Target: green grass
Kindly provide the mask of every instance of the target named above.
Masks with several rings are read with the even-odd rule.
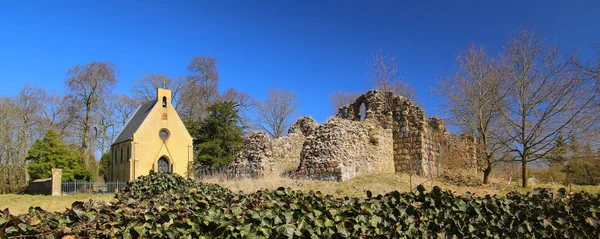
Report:
[[[62,211],[67,208],[70,208],[72,203],[76,201],[86,201],[90,200],[99,201],[106,201],[108,202],[112,200],[114,196],[113,194],[100,194],[96,195],[88,194],[73,195],[57,196],[33,195],[9,194],[0,195],[0,209],[2,210],[8,207],[10,214],[16,215],[26,213],[30,207],[34,207],[38,206],[47,211]]]
[[[252,192],[262,189],[268,189],[272,190],[281,187],[289,187],[295,190],[309,191],[311,190],[333,195],[338,196],[364,196],[366,190],[370,190],[374,195],[387,193],[393,191],[406,192],[411,190],[415,190],[418,185],[423,184],[429,190],[434,186],[438,186],[445,190],[449,190],[457,194],[461,194],[468,192],[478,195],[494,194],[503,195],[511,191],[517,191],[522,193],[530,191],[534,188],[539,187],[549,188],[556,190],[564,186],[560,184],[532,184],[527,188],[520,188],[520,181],[516,180],[510,181],[492,177],[490,185],[470,186],[457,186],[444,181],[440,178],[432,180],[416,176],[410,177],[405,174],[382,174],[361,175],[346,181],[340,182],[328,182],[308,180],[296,180],[274,175],[266,176],[260,179],[224,180],[218,177],[211,178],[204,180],[206,182],[215,183],[230,189],[234,192],[242,191],[247,192]],[[569,190],[575,192],[584,191],[592,193],[600,193],[600,186],[574,186]],[[412,185],[408,182],[412,181]]]
[[[206,179],[205,182],[215,183],[230,189],[234,192],[242,191],[247,192],[253,192],[260,189],[268,189],[272,190],[281,187],[289,187],[295,190],[310,191],[320,191],[326,194],[330,194],[338,196],[364,196],[366,190],[370,190],[374,195],[387,193],[393,191],[406,192],[411,190],[415,190],[418,185],[422,184],[429,190],[434,186],[438,186],[445,190],[450,190],[457,194],[462,194],[468,192],[478,195],[494,194],[503,195],[511,191],[517,191],[523,193],[531,191],[535,188],[539,187],[550,188],[554,190],[564,187],[568,190],[575,192],[584,191],[592,193],[600,193],[600,186],[573,186],[569,188],[561,184],[530,184],[528,188],[520,188],[520,180],[507,180],[496,178],[490,178],[491,184],[487,185],[473,186],[457,186],[444,181],[440,178],[432,180],[423,177],[413,176],[412,179],[406,174],[392,174],[380,173],[382,174],[361,175],[346,181],[340,182],[328,182],[308,180],[296,180],[283,177],[276,175],[267,176],[260,179],[223,180],[218,177]],[[479,179],[479,175],[475,175],[477,182]],[[412,181],[412,185],[408,182]]]

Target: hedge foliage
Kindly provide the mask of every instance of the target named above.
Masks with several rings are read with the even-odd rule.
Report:
[[[129,184],[128,188],[116,196],[115,203],[89,202],[75,202],[70,209],[63,212],[47,212],[39,208],[31,208],[27,214],[17,216],[9,214],[7,209],[0,213],[0,237],[25,237],[58,238],[71,235],[76,237],[105,238],[305,238],[442,238],[599,238],[600,195],[582,192],[568,194],[564,189],[556,192],[546,189],[538,189],[528,194],[510,193],[505,196],[490,196],[480,197],[469,194],[457,195],[436,186],[428,193],[421,185],[416,193],[400,193],[396,191],[375,196],[367,190],[365,198],[346,197],[340,198],[315,192],[304,192],[281,188],[271,191],[264,190],[251,193],[234,193],[217,185],[191,181],[172,174],[152,173]]]

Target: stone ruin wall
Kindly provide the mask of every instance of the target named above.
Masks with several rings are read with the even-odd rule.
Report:
[[[287,135],[279,138],[273,139],[266,133],[257,131],[249,134],[243,142],[242,147],[229,167],[229,171],[237,178],[260,177],[267,173],[280,172],[284,170],[287,165],[293,165],[297,166],[300,162],[300,156],[306,137],[314,131],[318,126],[317,122],[310,117],[300,117],[290,128]]]
[[[421,176],[434,177],[441,173],[441,166],[449,151],[453,150],[459,153],[453,153],[453,157],[462,157],[469,167],[476,168],[475,147],[474,141],[450,135],[446,130],[442,119],[435,117],[426,119],[424,111],[410,100],[404,97],[395,95],[391,92],[386,92],[371,90],[358,98],[355,102],[340,108],[337,117],[354,121],[361,120],[359,113],[362,104],[366,109],[366,120],[373,120],[379,123],[382,127],[391,128],[393,136],[393,159],[395,172],[412,172]]]
[[[392,112],[394,121],[392,130],[394,139],[394,156],[395,172],[411,172],[415,174],[420,174],[423,170],[425,166],[423,159],[427,153],[425,152],[425,143],[427,138],[425,132],[427,130],[427,126],[424,121],[424,111],[406,99],[401,99],[395,98],[392,107]]]
[[[286,164],[295,164],[297,167],[300,161],[300,156],[303,146],[306,137],[310,135],[315,131],[318,126],[317,122],[311,117],[300,117],[295,123],[291,125],[287,135],[276,139],[272,139],[272,153],[273,157],[277,163]]]
[[[392,137],[391,130],[382,128],[373,121],[353,121],[335,117],[320,125],[315,132],[308,137],[303,147],[298,168],[291,176],[298,178],[305,178],[321,180],[341,181],[349,179],[366,172],[375,173],[393,173],[392,148]]]
[[[229,170],[234,178],[255,178],[264,176],[264,174],[273,170],[272,144],[269,136],[264,132],[253,132],[244,139],[242,146],[231,165],[229,165]]]
[[[391,92],[372,90],[361,96],[353,103],[340,108],[337,115],[320,126],[311,117],[303,117],[291,126],[287,136],[272,140],[266,134],[258,132],[250,135],[232,165],[239,172],[251,170],[253,175],[261,175],[266,171],[274,171],[273,165],[279,163],[295,164],[298,168],[288,175],[297,178],[307,178],[321,180],[347,180],[363,173],[378,173],[409,172],[428,177],[439,176],[443,162],[451,151],[453,157],[464,157],[465,167],[475,167],[475,145],[471,137],[450,135],[445,129],[443,120],[437,117],[426,119],[424,111],[410,100],[404,97],[395,95]],[[366,110],[364,120],[359,113],[362,104]]]

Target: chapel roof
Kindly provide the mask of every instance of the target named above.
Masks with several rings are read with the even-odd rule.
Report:
[[[133,139],[133,135],[144,121],[156,103],[156,100],[152,100],[141,105],[140,105],[132,117],[128,121],[126,125],[117,137],[113,143],[113,145],[119,143],[129,140]]]

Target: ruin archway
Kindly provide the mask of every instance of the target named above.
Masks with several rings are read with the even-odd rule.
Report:
[[[369,103],[365,97],[361,96],[354,103],[350,104],[351,115],[351,119],[355,121],[359,121],[364,120],[367,118],[367,112],[369,108]]]
[[[366,118],[366,112],[367,110],[366,105],[364,102],[360,104],[358,112],[358,118],[359,122],[361,120],[365,120]]]

